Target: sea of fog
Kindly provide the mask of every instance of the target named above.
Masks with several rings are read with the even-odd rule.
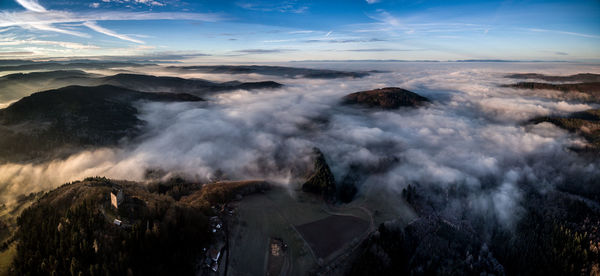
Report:
[[[42,164],[7,164],[0,166],[0,182],[5,199],[17,194],[49,189],[67,182],[97,175],[111,178],[143,181],[147,169],[160,169],[196,181],[211,181],[218,169],[229,179],[264,179],[286,186],[296,185],[302,181],[298,173],[310,165],[310,153],[314,146],[322,150],[338,182],[351,168],[361,167],[365,177],[359,188],[359,197],[368,197],[378,190],[394,195],[411,183],[442,188],[457,185],[470,192],[469,201],[473,208],[495,213],[498,219],[510,223],[524,193],[518,183],[535,183],[537,189],[549,189],[568,180],[580,177],[600,179],[599,163],[581,159],[567,148],[585,141],[548,123],[529,125],[526,121],[538,116],[556,114],[561,115],[598,107],[597,105],[556,100],[548,90],[538,92],[498,87],[518,80],[503,78],[507,73],[538,73],[564,75],[579,73],[600,73],[600,65],[563,63],[390,63],[290,63],[285,66],[312,67],[354,71],[379,70],[384,72],[357,79],[322,79],[282,78],[252,74],[239,75],[175,74],[161,67],[141,68],[139,72],[226,81],[231,80],[274,80],[284,84],[284,88],[248,91],[242,90],[218,94],[203,103],[138,103],[141,119],[147,121],[144,134],[139,141],[128,146],[81,152],[64,160],[56,160]],[[404,88],[431,99],[433,104],[418,109],[374,110],[340,105],[340,98],[352,92],[392,86]]]

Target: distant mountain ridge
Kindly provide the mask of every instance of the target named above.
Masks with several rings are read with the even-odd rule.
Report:
[[[600,82],[600,74],[587,73],[583,73],[565,76],[559,76],[547,75],[535,73],[517,73],[513,74],[505,75],[505,78],[520,79],[536,79],[548,81],[569,82]]]
[[[600,152],[600,109],[593,109],[579,112],[575,112],[563,117],[559,116],[548,116],[535,118],[530,122],[536,124],[544,122],[548,122],[568,131],[582,136],[589,144],[583,150],[597,153]]]
[[[522,79],[536,79],[551,82],[562,82],[560,83],[534,82],[520,82],[512,84],[508,84],[500,85],[500,87],[504,87],[520,89],[539,90],[548,90],[559,91],[563,93],[553,97],[556,97],[566,100],[577,100],[600,103],[600,74],[584,73],[566,76],[555,76],[532,73],[525,73],[521,74],[514,74],[506,75],[505,78]]]
[[[215,66],[170,66],[166,68],[185,71],[191,71],[216,74],[249,74],[253,73],[257,74],[278,76],[282,77],[293,78],[328,79],[341,78],[361,78],[379,71],[366,71],[358,72],[342,71],[323,69],[300,68],[294,67],[274,66],[254,65],[219,65]]]
[[[204,100],[198,97],[188,94],[164,93],[153,93],[141,92],[111,85],[104,85],[95,87],[73,86],[35,93],[16,102],[4,109],[0,109],[0,161],[17,161],[33,159],[44,159],[65,149],[69,150],[76,150],[87,147],[116,145],[123,139],[131,139],[140,134],[140,129],[145,123],[137,118],[138,112],[133,103],[140,100],[173,102],[178,101],[192,102]]]
[[[134,67],[138,67],[152,65],[150,64],[144,64],[129,62],[91,62],[65,62],[64,63],[58,62],[29,62],[22,64],[10,64],[2,66],[0,65],[0,72],[5,71],[19,71],[42,70],[58,70],[81,69],[107,69],[111,68]]]
[[[174,77],[124,73],[108,76],[87,73],[80,70],[59,70],[55,71],[50,71],[12,74],[0,77],[0,91],[4,92],[0,94],[0,103],[17,100],[34,92],[41,91],[40,87],[45,88],[42,90],[55,89],[70,85],[98,86],[99,85],[113,85],[145,92],[162,92],[187,93],[202,97],[212,93],[241,89],[247,90],[258,89],[273,89],[281,87],[282,84],[272,81],[248,82],[239,82],[235,81],[219,83],[200,79],[189,79]]]

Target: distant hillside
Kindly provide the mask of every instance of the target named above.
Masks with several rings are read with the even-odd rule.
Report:
[[[562,83],[528,82],[520,82],[512,84],[502,85],[500,87],[505,87],[521,89],[538,90],[549,90],[558,91],[563,92],[557,95],[553,95],[550,97],[566,100],[577,100],[600,103],[600,74],[585,73],[566,76],[555,76],[532,73],[525,73],[523,74],[514,74],[506,75],[505,78],[520,79],[535,79],[553,82],[564,82]]]
[[[361,78],[370,74],[370,72],[354,72],[319,69],[299,68],[293,67],[273,66],[251,65],[246,66],[246,65],[237,66],[231,65],[219,65],[217,66],[171,66],[167,68],[176,70],[202,72],[202,73],[223,74],[255,74],[270,75],[291,78],[331,79],[338,78]]]
[[[521,82],[514,84],[504,85],[504,87],[508,87],[524,89],[541,89],[554,90],[566,92],[576,92],[587,93],[593,96],[597,96],[600,95],[600,82],[579,83],[559,84],[544,83],[530,82]]]
[[[273,81],[251,82],[239,82],[235,81],[222,83],[217,83],[200,79],[186,79],[175,77],[160,77],[147,75],[131,74],[119,74],[112,76],[104,77],[97,80],[98,83],[108,84],[149,92],[182,92],[200,95],[204,95],[208,93],[215,92],[242,89],[250,90],[255,89],[274,88],[278,88],[282,86],[281,84]]]
[[[531,121],[533,123],[549,122],[559,127],[582,136],[589,142],[589,150],[592,150],[596,152],[600,152],[600,109],[594,109],[585,111],[573,113],[566,117],[550,116],[536,118]]]
[[[415,107],[422,106],[430,100],[415,93],[404,89],[393,87],[387,87],[389,88],[384,88],[358,92],[353,93],[343,97],[343,104],[358,104],[370,107],[375,107],[387,109],[395,109],[401,107]]]
[[[166,275],[172,273],[179,275],[189,275],[195,271],[194,262],[200,255],[203,249],[210,241],[208,218],[210,210],[195,209],[187,205],[180,204],[168,196],[150,193],[141,184],[97,178],[91,178],[84,181],[65,185],[44,195],[39,201],[22,213],[18,220],[19,229],[16,234],[19,245],[14,262],[14,268],[17,275],[106,275]],[[125,199],[117,211],[110,203],[110,192],[115,189],[122,189]],[[112,221],[117,218],[122,222],[122,226],[117,226]]]
[[[128,62],[102,62],[98,61],[96,62],[67,62],[63,63],[59,62],[27,62],[23,64],[15,64],[0,66],[0,71],[22,71],[45,70],[62,70],[85,69],[108,69],[112,68],[135,67],[147,66],[152,64],[144,64]]]
[[[205,96],[211,93],[241,89],[249,90],[256,89],[280,88],[282,84],[272,81],[250,82],[239,82],[235,81],[220,83],[199,79],[188,79],[173,77],[156,76],[137,74],[118,74],[111,76],[103,76],[84,72],[79,70],[60,70],[56,71],[52,71],[12,74],[0,77],[0,104],[16,100],[41,90],[56,89],[66,86],[73,85],[95,86],[102,85],[113,85],[131,89],[138,91],[153,92],[189,93],[198,96]]]
[[[89,79],[96,76],[79,70],[59,70],[55,71],[51,71],[26,73],[19,73],[11,74],[0,77],[0,100],[0,104],[18,100],[23,97],[30,95],[32,93],[44,90],[55,89],[70,85],[78,85],[87,84]]]
[[[9,160],[16,161],[49,157],[53,154],[65,149],[71,150],[89,146],[101,146],[114,145],[122,139],[132,138],[138,135],[143,122],[138,119],[138,112],[133,103],[140,100],[157,101],[202,101],[202,99],[188,94],[160,93],[148,93],[107,85],[93,87],[75,86],[35,93],[16,102],[4,109],[0,109],[0,160],[5,161]]]
[[[541,90],[551,90],[563,92],[558,97],[562,99],[569,100],[580,100],[594,102],[600,102],[600,82],[578,83],[556,84],[547,83],[529,82],[521,82],[514,84],[502,85],[502,87],[507,87],[520,89]]]
[[[458,215],[448,212],[438,212],[454,202],[469,202],[469,194],[457,192],[455,187],[434,191],[424,185],[410,185],[402,190],[402,196],[415,210],[419,216],[406,225],[398,220],[384,222],[362,243],[352,261],[345,275],[596,275],[600,262],[600,252],[597,247],[600,242],[600,211],[597,207],[597,201],[592,201],[582,196],[561,191],[563,186],[541,192],[531,189],[523,189],[523,208],[519,210],[520,215],[514,226],[509,228],[502,222],[486,222],[482,214],[470,213]],[[568,183],[579,187],[588,186],[587,190],[579,192],[597,199],[598,191],[597,185],[593,183]],[[441,201],[434,195],[438,193],[444,193],[446,198]],[[591,189],[595,189],[595,194],[588,193]]]
[[[584,73],[566,76],[556,76],[548,75],[533,73],[518,73],[516,74],[510,74],[505,76],[506,78],[521,79],[535,79],[547,81],[558,82],[600,82],[600,74]]]
[[[193,275],[206,270],[198,264],[203,261],[206,253],[203,249],[223,238],[222,231],[211,231],[211,217],[224,217],[227,213],[211,206],[222,206],[230,201],[237,195],[244,195],[268,189],[268,184],[262,181],[221,182],[203,185],[178,181],[153,185],[95,177],[67,184],[44,194],[18,217],[19,227],[15,235],[18,245],[13,265],[14,275]],[[111,203],[110,192],[122,191],[123,199],[116,209]],[[185,196],[179,200],[168,193],[175,190],[184,191]],[[120,226],[114,223],[115,218],[119,220]]]

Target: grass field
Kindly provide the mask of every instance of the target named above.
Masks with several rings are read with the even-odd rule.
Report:
[[[232,275],[265,275],[269,251],[269,242],[271,237],[280,238],[288,244],[287,255],[291,263],[285,275],[306,275],[309,271],[317,266],[318,260],[322,258],[328,260],[356,238],[361,238],[369,229],[372,217],[371,212],[364,209],[371,209],[364,200],[359,200],[354,204],[331,206],[325,204],[321,198],[298,191],[274,187],[271,191],[250,195],[235,203],[237,212],[236,217],[230,228],[230,240],[231,256],[229,270]],[[312,233],[310,241],[305,239],[297,226]],[[320,230],[324,233],[337,233],[336,237],[332,239],[330,234],[319,237]],[[380,219],[387,219],[394,215],[385,213]],[[386,206],[375,205],[380,209]]]
[[[353,216],[347,216],[333,215],[323,219],[298,226],[297,228],[319,258],[325,259],[333,253],[343,248],[347,245],[351,243],[367,231],[369,227],[369,222]]]
[[[288,275],[305,275],[316,263],[315,258],[311,255],[310,250],[303,240],[300,234],[294,230],[293,225],[306,223],[324,218],[329,215],[322,210],[324,205],[321,200],[309,198],[300,199],[287,190],[279,188],[275,188],[264,194],[257,194],[245,197],[238,204],[237,212],[238,222],[230,231],[231,251],[230,271],[235,275],[265,275],[270,237],[278,237],[285,241],[288,245],[287,253],[293,264]]]

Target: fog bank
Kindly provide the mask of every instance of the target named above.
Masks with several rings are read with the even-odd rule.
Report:
[[[585,141],[550,124],[527,125],[522,123],[537,116],[575,112],[597,107],[590,104],[551,100],[541,93],[498,87],[514,81],[503,77],[505,73],[523,72],[571,74],[585,72],[600,72],[600,66],[562,64],[426,64],[397,63],[381,65],[364,65],[369,68],[391,71],[358,79],[313,80],[268,78],[284,83],[284,88],[275,90],[235,91],[216,95],[207,103],[139,103],[140,118],[147,121],[146,131],[139,143],[130,147],[82,152],[65,160],[57,160],[44,164],[8,164],[0,166],[0,180],[5,200],[18,193],[49,189],[65,182],[96,175],[142,181],[147,169],[161,169],[198,181],[210,181],[218,169],[231,179],[265,179],[288,186],[300,184],[302,171],[310,165],[309,154],[313,146],[320,148],[325,155],[338,182],[346,175],[351,165],[365,167],[369,173],[359,188],[361,196],[368,197],[373,190],[383,190],[398,194],[406,185],[415,183],[444,189],[454,185],[469,191],[469,208],[493,215],[504,224],[511,224],[518,212],[522,193],[520,183],[535,183],[538,189],[551,189],[569,176],[578,175],[600,179],[598,164],[583,160],[565,148]],[[432,99],[434,104],[419,109],[373,110],[339,105],[340,98],[349,93],[388,86],[402,87]],[[465,208],[461,202],[445,210],[450,213]],[[253,74],[249,79],[258,80]]]

